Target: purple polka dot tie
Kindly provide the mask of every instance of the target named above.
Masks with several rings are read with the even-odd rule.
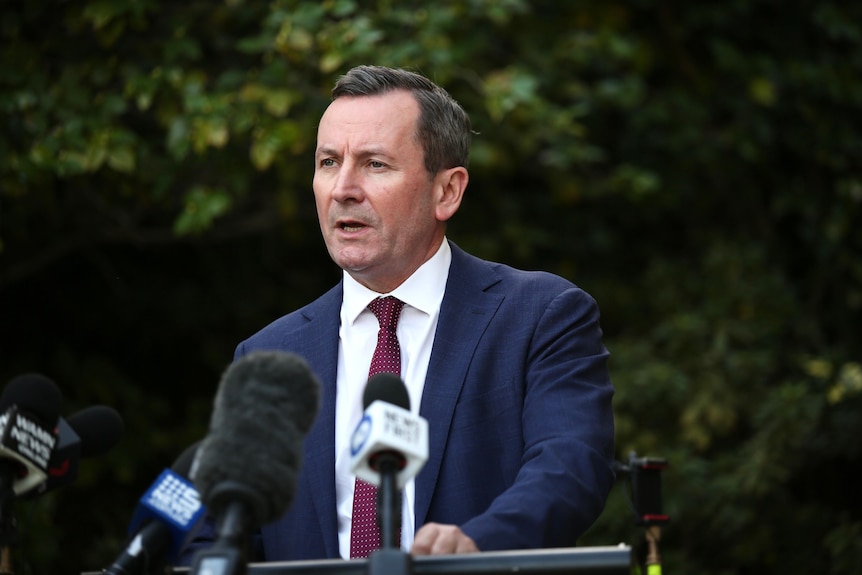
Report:
[[[396,328],[404,303],[393,296],[374,299],[368,306],[377,318],[379,323],[378,339],[369,371],[369,379],[380,373],[389,373],[400,374],[401,362],[400,349],[396,334]],[[351,529],[350,558],[364,558],[381,547],[381,539],[376,510],[377,488],[357,478],[355,485]]]

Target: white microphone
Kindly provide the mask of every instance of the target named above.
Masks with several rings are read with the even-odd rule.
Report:
[[[428,458],[428,421],[410,412],[407,390],[401,378],[391,373],[381,373],[369,379],[363,397],[364,415],[351,436],[351,472],[364,481],[379,487],[382,479],[381,458],[395,458],[397,470],[396,480],[398,489],[402,489],[407,482],[418,474]]]

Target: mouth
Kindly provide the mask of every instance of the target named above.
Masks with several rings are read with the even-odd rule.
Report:
[[[345,232],[355,232],[359,231],[367,226],[361,222],[355,221],[341,221],[337,223],[337,228]]]

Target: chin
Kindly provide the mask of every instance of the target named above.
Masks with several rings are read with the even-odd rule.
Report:
[[[356,255],[351,255],[341,252],[332,256],[333,261],[341,268],[349,272],[361,272],[369,267],[369,262],[367,258]]]

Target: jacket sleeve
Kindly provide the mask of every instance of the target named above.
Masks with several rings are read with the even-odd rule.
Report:
[[[462,530],[473,539],[481,550],[556,547],[570,546],[598,519],[613,484],[614,430],[612,404],[613,389],[607,368],[608,352],[602,343],[598,307],[594,299],[582,290],[574,287],[563,291],[548,303],[543,313],[539,313],[531,335],[520,334],[528,340],[524,371],[525,375],[521,431],[523,443],[520,466],[511,485],[495,498],[487,510],[462,524]]]

